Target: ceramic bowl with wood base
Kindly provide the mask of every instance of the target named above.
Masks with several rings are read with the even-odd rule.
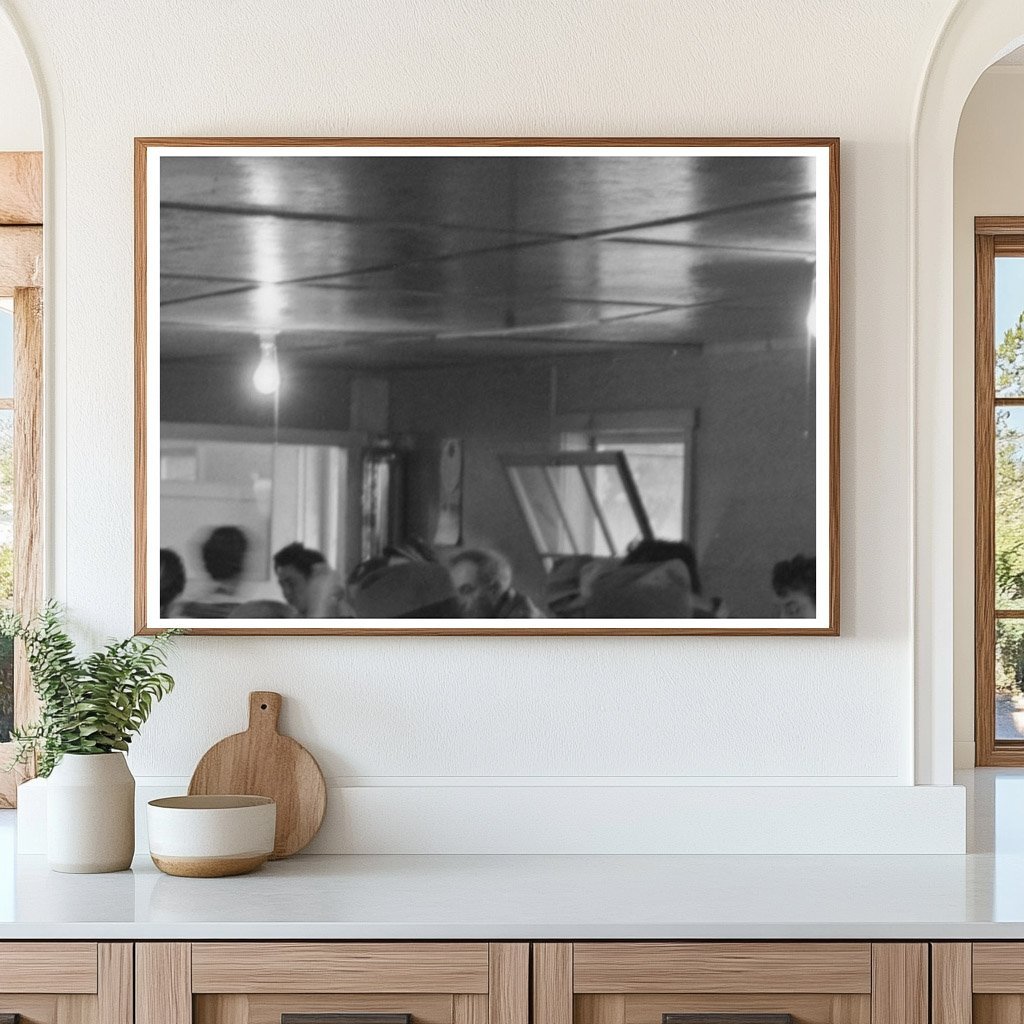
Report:
[[[205,795],[161,798],[148,802],[147,817],[151,857],[155,865],[167,874],[188,877],[222,877],[247,873],[261,866],[273,852],[275,839],[276,803],[268,797],[245,795]]]

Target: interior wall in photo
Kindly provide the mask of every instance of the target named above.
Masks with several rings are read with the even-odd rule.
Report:
[[[805,339],[795,337],[790,343],[760,344],[735,352],[681,348],[652,360],[651,355],[505,360],[484,370],[477,366],[379,370],[367,377],[348,371],[294,374],[279,407],[282,430],[321,431],[327,443],[334,432],[352,430],[351,380],[374,380],[384,385],[386,430],[408,456],[407,533],[429,541],[435,537],[439,507],[438,462],[443,441],[453,435],[463,440],[463,547],[501,549],[517,569],[517,585],[541,603],[545,594],[545,573],[496,452],[527,449],[545,450],[562,444],[576,415],[630,414],[639,410],[694,414],[685,458],[693,463],[687,477],[688,539],[695,547],[706,593],[724,599],[735,616],[770,617],[778,613],[770,582],[774,563],[814,548],[814,413],[810,363]],[[259,446],[269,427],[267,403],[248,387],[249,363],[198,359],[169,361],[162,376],[162,408],[169,423],[193,424],[198,437],[203,426],[236,428],[231,437]],[[267,569],[266,543],[250,512],[227,503],[205,504],[200,517],[206,530],[235,521],[254,530],[253,574],[272,585],[260,590],[260,597],[274,598],[273,576]],[[169,534],[164,544],[188,552],[189,578],[202,578],[202,566],[194,553],[202,536]],[[280,514],[277,523],[278,548],[300,536],[296,519]],[[168,524],[180,521],[173,498],[164,497]],[[243,472],[237,464],[224,461],[222,479]],[[681,522],[665,540],[684,539]],[[223,401],[209,402],[210,385]],[[247,487],[249,506],[256,501]]]

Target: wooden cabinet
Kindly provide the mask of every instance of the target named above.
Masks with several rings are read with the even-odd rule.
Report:
[[[932,943],[932,1000],[934,1024],[1017,1024],[1024,1019],[1024,942],[979,942],[975,943]]]
[[[140,943],[136,955],[136,1024],[282,1024],[320,1024],[334,1014],[359,1016],[337,1018],[340,1024],[466,1024],[529,1024],[529,946],[525,943],[448,942],[361,943],[267,942],[213,942],[209,943]]]
[[[923,943],[797,943],[775,942],[736,943],[606,942],[602,943],[538,943],[533,946],[533,1024],[790,1024],[929,1024],[928,949]]]
[[[964,944],[829,942],[252,942],[0,943],[0,1024],[19,1014],[21,1024],[806,1024],[929,1024],[929,999],[936,1024],[973,1024],[986,1024],[1019,1024],[1024,1018],[1024,944],[976,944]]]
[[[127,943],[62,942],[0,942],[0,1019],[20,1020],[20,1024],[131,1024],[133,997],[132,945]]]

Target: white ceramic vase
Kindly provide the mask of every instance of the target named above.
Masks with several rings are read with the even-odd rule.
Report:
[[[49,777],[47,783],[47,854],[49,867],[54,871],[72,873],[98,873],[124,870],[130,867],[134,853],[135,837],[134,813],[135,781],[121,752],[87,755],[65,754]]]

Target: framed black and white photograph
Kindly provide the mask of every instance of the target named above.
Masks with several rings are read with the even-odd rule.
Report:
[[[152,139],[136,139],[136,625],[140,633],[176,626],[200,633],[838,634],[838,141],[834,139]]]

